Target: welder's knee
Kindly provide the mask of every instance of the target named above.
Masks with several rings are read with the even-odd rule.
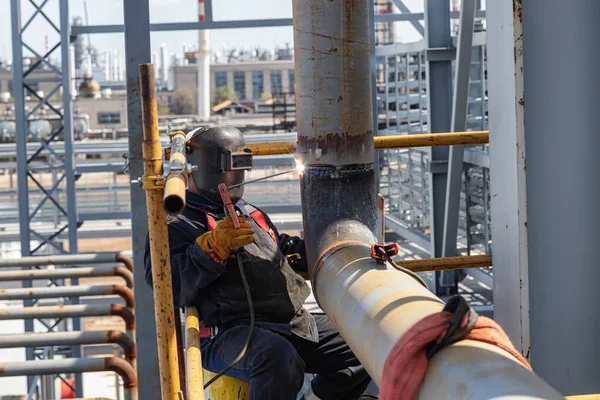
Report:
[[[299,390],[303,381],[305,363],[299,355],[293,345],[284,338],[278,335],[273,335],[268,342],[262,342],[257,345],[261,347],[256,349],[252,371],[252,375],[255,376],[268,373],[273,375],[273,379],[277,378],[298,386]]]

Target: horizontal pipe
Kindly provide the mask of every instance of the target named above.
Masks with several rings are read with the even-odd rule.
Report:
[[[128,269],[132,271],[132,263],[131,259],[118,252],[101,252],[99,253],[83,253],[62,255],[42,256],[34,256],[0,260],[0,267],[27,267],[51,265],[69,265],[92,264],[96,264],[118,262],[126,265]]]
[[[489,131],[469,131],[467,132],[455,132],[424,134],[377,136],[374,137],[374,149],[403,148],[459,145],[489,144]],[[293,142],[265,142],[263,143],[253,143],[246,146],[252,149],[254,156],[292,154],[296,152],[297,143]]]
[[[69,318],[88,317],[119,316],[124,320],[127,331],[133,331],[135,326],[134,315],[130,309],[120,304],[104,304],[102,305],[72,305],[50,306],[22,307],[6,307],[0,309],[0,320],[38,319],[51,318]]]
[[[119,345],[123,350],[126,359],[130,362],[134,361],[136,356],[135,344],[132,339],[125,333],[113,330],[107,331],[63,332],[35,333],[18,334],[6,335],[0,335],[0,348],[9,348],[59,346],[85,345],[113,343]]]
[[[123,266],[94,266],[92,267],[62,268],[55,269],[23,270],[0,271],[0,282],[20,280],[62,279],[73,278],[104,277],[111,276],[118,276],[124,279],[128,288],[133,288],[133,273]]]
[[[461,269],[468,268],[479,268],[492,266],[492,255],[475,255],[473,256],[464,256],[441,258],[436,258],[413,260],[396,261],[396,265],[407,269],[413,272],[424,272]]]
[[[0,300],[16,300],[39,299],[49,298],[72,297],[100,296],[109,295],[118,295],[124,299],[127,307],[134,308],[134,298],[132,290],[123,285],[94,285],[92,286],[75,286],[53,287],[34,288],[12,289],[4,289],[0,290]]]
[[[404,148],[442,146],[461,145],[484,144],[489,143],[489,131],[474,131],[470,132],[453,132],[443,133],[421,134],[386,136],[375,136],[374,141],[375,149]]]
[[[315,295],[321,307],[336,326],[376,383],[380,385],[387,356],[398,341],[410,328],[425,317],[442,311],[444,303],[409,275],[377,264],[370,256],[369,244],[350,240],[333,246],[321,256],[316,266]],[[482,342],[463,340],[443,349],[430,360],[428,370],[419,395],[420,399],[495,398],[515,399],[519,398],[546,399],[561,399],[563,398],[541,379],[526,369],[511,355],[498,347]],[[360,228],[356,225],[354,232],[360,232]]]
[[[280,155],[283,154],[291,154],[295,153],[297,147],[297,143],[293,142],[268,142],[264,143],[250,143],[246,146],[251,149],[253,156]]]
[[[23,376],[50,375],[68,373],[81,373],[90,372],[111,371],[117,373],[123,380],[125,395],[126,400],[132,400],[137,399],[137,379],[135,371],[133,367],[123,359],[116,357],[105,357],[103,358],[81,358],[59,359],[16,362],[0,363],[0,377]]]

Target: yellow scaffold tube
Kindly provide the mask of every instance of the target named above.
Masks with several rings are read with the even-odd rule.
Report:
[[[141,64],[139,68],[143,123],[143,145],[144,175],[142,179],[143,188],[146,192],[152,271],[153,289],[157,334],[159,369],[162,400],[182,400],[180,384],[176,333],[174,323],[174,307],[172,290],[171,273],[166,220],[166,216],[162,206],[164,187],[161,180],[162,170],[162,146],[159,138],[155,80],[154,75],[154,68],[152,64]]]
[[[198,312],[195,307],[186,307],[185,316],[186,331],[185,336],[186,346],[185,350],[186,388],[186,392],[188,400],[205,400],[203,385],[203,375],[200,345],[200,327],[199,323]]]
[[[448,270],[453,270],[467,268],[477,268],[488,267],[492,265],[492,255],[475,255],[473,256],[464,256],[441,258],[436,258],[413,260],[406,260],[395,262],[399,266],[405,268],[413,272],[426,272]]]
[[[419,134],[384,136],[374,136],[374,145],[375,149],[405,148],[460,145],[487,144],[489,141],[489,131],[472,131],[468,132],[459,132],[439,133]]]
[[[278,155],[285,154],[291,154],[295,152],[297,144],[293,142],[269,142],[265,143],[251,143],[246,146],[252,150],[252,154],[255,156]]]
[[[401,135],[385,136],[374,136],[374,149],[381,149],[423,147],[461,145],[485,144],[489,143],[489,131],[470,131],[466,132],[455,132]],[[253,155],[257,156],[290,154],[296,152],[297,143],[291,142],[269,142],[265,143],[249,143],[247,147],[252,149]]]

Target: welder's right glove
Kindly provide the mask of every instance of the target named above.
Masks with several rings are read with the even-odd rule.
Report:
[[[232,253],[255,241],[253,228],[246,221],[244,217],[239,217],[240,228],[236,229],[230,216],[226,216],[213,230],[205,233],[197,238],[196,242],[204,252],[223,261],[227,259]]]

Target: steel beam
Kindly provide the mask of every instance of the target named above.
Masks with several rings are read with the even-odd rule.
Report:
[[[187,22],[173,23],[156,23],[150,24],[150,31],[154,32],[163,31],[207,30],[249,28],[279,27],[288,26],[292,26],[292,19],[287,19],[268,19],[246,20],[222,21]],[[125,25],[81,25],[72,27],[72,31],[73,35],[116,33],[121,33],[125,31]],[[424,13],[404,13],[402,14],[393,14],[375,15],[375,22],[417,21],[426,19]],[[485,18],[485,11],[480,11],[477,15],[478,18]],[[451,13],[452,18],[458,18],[459,14],[458,12]]]
[[[540,0],[528,0],[518,4],[515,17],[522,18],[522,48],[524,71],[524,118],[527,166],[527,237],[528,241],[531,354],[532,364],[542,377],[563,393],[573,395],[600,392],[600,355],[596,351],[600,334],[596,305],[600,300],[597,248],[600,240],[600,182],[597,178],[600,162],[597,151],[600,147],[598,101],[600,53],[591,49],[596,48],[600,30],[596,16],[600,14],[600,1],[582,0],[569,3],[568,12],[560,7],[548,7],[548,3]],[[566,99],[577,97],[578,101],[556,101],[555,93]],[[560,154],[560,162],[551,159],[550,154]],[[577,60],[568,63],[561,60]],[[556,54],[562,59],[557,62]]]
[[[404,14],[411,14],[411,12],[402,0],[393,0],[393,2],[403,15]],[[425,36],[425,29],[423,25],[417,20],[411,20],[410,22],[411,24],[417,31],[421,36]]]
[[[472,45],[475,20],[476,0],[462,0],[459,27],[457,54],[455,68],[451,129],[454,132],[461,132],[467,130],[467,120],[470,80],[472,56]],[[446,190],[443,237],[442,252],[442,257],[452,257],[457,255],[457,241],[462,181],[464,154],[464,145],[453,145],[449,150],[447,186]],[[454,271],[441,271],[440,280],[443,286],[451,286],[455,285],[460,272]],[[467,206],[467,220],[469,217],[469,211]],[[469,233],[467,229],[467,242],[469,239]]]
[[[429,56],[427,60],[428,128],[431,133],[450,131],[452,110],[452,59],[433,59]],[[449,147],[434,147],[429,150],[429,157],[432,167],[432,171],[429,175],[431,234],[431,257],[441,257],[443,253],[443,236],[447,179],[447,165],[449,154]],[[450,49],[452,45],[450,26],[450,3],[446,0],[425,0],[426,34],[426,39],[429,49]],[[435,281],[437,294],[454,294],[458,285],[442,286],[440,280],[441,273],[437,272]]]
[[[530,348],[529,295],[527,221],[526,174],[524,109],[522,24],[520,12],[513,14],[513,1],[504,0],[488,2],[490,17],[487,22],[488,26],[488,65],[489,111],[490,147],[494,149],[493,154],[489,156],[490,168],[493,172],[490,176],[492,251],[494,258],[494,276],[493,283],[495,320],[500,324],[522,354],[528,356]]]
[[[148,228],[146,210],[146,197],[143,189],[136,185],[131,187],[130,196],[132,206],[132,246],[133,252],[135,299],[137,303],[145,306],[136,308],[136,343],[139,355],[137,369],[138,375],[144,377],[144,384],[139,389],[139,395],[141,399],[158,400],[161,392],[158,365],[157,337],[153,303],[154,301],[152,292],[145,279],[144,254]],[[129,144],[129,171],[131,179],[137,179],[143,175],[142,141],[143,131],[138,64],[151,63],[149,2],[145,0],[128,0],[123,2],[124,10],[125,32],[126,68]]]

